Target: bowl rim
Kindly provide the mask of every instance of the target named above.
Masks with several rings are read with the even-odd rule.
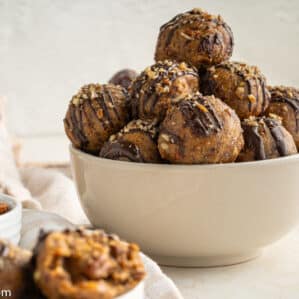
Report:
[[[215,164],[176,164],[142,163],[134,162],[120,161],[103,158],[86,153],[70,144],[69,149],[71,153],[76,156],[81,156],[84,160],[88,160],[94,163],[106,163],[112,166],[125,167],[134,167],[138,168],[140,167],[148,169],[155,168],[159,168],[175,170],[192,169],[216,169],[229,168],[252,167],[263,167],[289,163],[299,160],[299,153],[283,157],[276,158],[256,161],[242,162],[221,163]]]
[[[8,212],[5,213],[0,215],[0,220],[1,222],[10,217],[14,214],[19,210],[21,210],[21,203],[11,196],[7,195],[3,193],[0,193],[0,202],[3,202],[8,203],[11,208]]]

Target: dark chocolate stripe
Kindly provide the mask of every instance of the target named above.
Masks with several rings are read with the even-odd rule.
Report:
[[[296,122],[296,127],[297,133],[299,130],[299,99],[295,98],[279,97],[273,97],[272,99],[271,97],[271,102],[281,103],[285,103],[289,105],[294,111]]]
[[[177,28],[175,27],[173,28],[168,31],[168,32],[165,42],[165,48],[166,48],[170,45],[175,33]]]
[[[264,160],[266,159],[266,155],[263,140],[260,134],[259,133],[259,128],[257,124],[257,126],[247,125],[243,125],[244,135],[245,143],[248,148],[253,150],[255,155],[255,160]]]
[[[79,129],[85,137],[86,137],[86,136],[83,124],[82,111],[82,106],[80,106],[82,105],[78,106],[76,110],[78,114],[78,125]]]
[[[187,13],[181,13],[175,16],[169,21],[160,27],[160,32],[161,32],[167,29],[172,26],[176,25],[178,20],[179,20],[183,17],[187,15]]]
[[[104,158],[115,160],[122,160],[134,162],[144,162],[144,160],[137,145],[131,143],[124,140],[120,141],[120,140],[116,142],[109,142],[105,144],[101,151],[100,156]]]
[[[159,74],[159,75],[156,79],[151,81],[150,85],[147,90],[141,98],[140,100],[143,102],[143,110],[142,108],[143,113],[149,112],[151,113],[154,111],[155,107],[159,100],[159,95],[156,94],[155,87],[158,82],[166,75],[164,74]],[[197,78],[198,77],[197,73],[189,71],[185,72],[183,71],[178,75],[177,73],[173,74],[171,78],[171,82],[173,82],[177,79],[184,76],[189,75],[193,76]],[[151,104],[148,112],[146,108],[148,106],[147,105],[150,100],[151,100]],[[176,66],[171,66],[168,71],[168,74],[172,69]],[[142,87],[143,86],[139,87],[142,88]]]
[[[223,64],[225,65],[221,65],[217,68],[222,68],[227,70],[230,72],[235,74],[240,77],[242,81],[246,83],[247,89],[247,95],[253,94],[252,91],[252,79],[250,78],[248,79],[242,71],[237,70],[233,68],[231,68],[231,66],[227,64]],[[252,103],[247,97],[248,105],[248,109],[251,113],[252,112],[253,106],[252,107]]]
[[[224,22],[223,21],[222,25],[225,30],[226,31],[229,38],[229,47],[227,47],[226,51],[229,55],[230,54],[232,53],[233,45],[234,47],[234,42],[233,33],[230,27],[231,26],[229,26]]]
[[[265,88],[265,83],[263,79],[261,78],[259,78],[260,85],[262,89],[262,95],[263,99],[262,106],[262,111],[264,112],[267,106],[267,103],[268,101],[265,89],[266,87]]]
[[[168,136],[169,136],[170,140],[171,143],[176,145],[178,146],[178,150],[181,157],[183,157],[185,152],[184,142],[183,142],[182,138],[178,135],[174,133],[163,127],[162,126],[160,133],[160,134],[164,134]]]
[[[113,106],[112,108],[118,120],[121,120],[120,116],[117,109],[112,95],[109,89],[107,89],[106,85],[103,85],[103,90],[105,95],[106,94],[109,101],[112,105]]]
[[[103,129],[104,131],[104,128],[108,127],[107,126],[104,122],[102,118],[99,118],[98,114],[97,113],[96,109],[93,105],[93,103],[95,102],[91,101],[88,103],[85,104],[90,106],[88,107],[90,107],[95,119],[96,119]]]
[[[85,135],[81,132],[80,128],[80,124],[78,120],[77,121],[76,113],[76,109],[80,109],[78,108],[74,108],[76,107],[72,104],[71,103],[69,108],[70,110],[70,115],[72,126],[72,130],[74,133],[77,140],[84,145],[88,143],[88,141]]]
[[[105,95],[101,94],[103,95],[100,97],[95,98],[95,100],[100,106],[103,111],[103,114],[106,119],[107,120],[108,120],[111,125],[114,125],[112,121],[111,117],[105,102]],[[106,128],[109,128],[109,125],[105,123],[105,120],[103,120],[103,123]]]
[[[219,119],[215,111],[211,105],[206,101],[198,101],[198,103],[204,106],[207,111],[202,111],[200,108],[196,107],[192,101],[185,101],[180,103],[179,108],[182,113],[184,117],[186,126],[190,127],[193,133],[197,135],[201,135],[208,136],[212,134],[217,132],[222,129],[222,124]]]
[[[223,125],[215,110],[212,106],[212,105],[207,102],[206,102],[205,106],[208,110],[210,112],[210,115],[209,114],[208,117],[210,118],[211,122],[215,124],[215,128],[216,126],[217,130],[219,130],[223,128]],[[211,115],[213,117],[211,118],[210,116]]]
[[[246,80],[244,75],[242,76],[243,78],[243,80],[245,80],[248,89],[247,96],[251,94],[252,94],[252,89],[251,82],[250,80]],[[248,104],[248,108],[251,113],[252,110],[252,102],[248,99],[250,98],[247,98]]]
[[[265,118],[265,122],[270,131],[273,138],[275,142],[278,153],[279,151],[280,156],[287,156],[288,154],[288,149],[285,136],[283,133],[281,125],[279,125],[276,121],[271,119]]]
[[[81,107],[82,111],[81,110],[81,114],[82,112],[81,117],[83,113],[83,117],[84,116],[87,123],[87,127],[90,129],[90,128],[94,128],[92,121],[92,119],[88,113],[87,112],[85,108],[85,105],[90,105],[90,107],[92,107],[91,104],[85,101],[84,102]],[[99,132],[98,133],[96,129],[95,131],[98,136],[99,136],[99,140],[101,140]],[[95,117],[97,121],[98,119],[97,115],[96,114]],[[93,108],[90,109],[93,111]],[[102,122],[101,125],[103,128]]]
[[[151,98],[150,112],[151,114],[153,113],[157,103],[158,103],[159,100],[159,96],[155,93],[153,94],[152,94],[150,98]]]

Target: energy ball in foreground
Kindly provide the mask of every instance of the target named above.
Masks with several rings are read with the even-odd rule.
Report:
[[[173,61],[167,60],[165,61],[160,61],[153,65],[148,67],[135,79],[130,87],[130,93],[132,104],[132,109],[133,117],[137,119],[152,119],[157,118],[159,122],[164,118],[166,111],[170,106],[171,104],[179,101],[187,95],[198,91],[199,85],[199,77],[196,70],[183,62],[179,63]]]
[[[221,17],[212,15],[200,9],[195,9],[178,15],[161,27],[156,47],[155,60],[157,61],[167,59],[171,59],[179,61],[184,61],[198,67],[217,64],[227,60],[231,57],[233,49],[233,34],[230,28]]]
[[[27,284],[29,283],[29,279],[27,271],[31,256],[30,252],[19,248],[9,243],[4,241],[0,241],[0,290],[2,288],[11,291],[12,295],[10,298],[16,299],[20,298],[24,298],[24,293],[27,289]]]
[[[157,133],[156,121],[146,120],[133,120],[127,125],[118,133],[110,137],[109,141],[105,143],[100,153],[100,157],[114,160],[134,162],[149,163],[157,163],[161,161],[157,146]]]
[[[131,69],[124,69],[122,70],[121,70],[115,74],[113,76],[109,81],[109,83],[116,85],[119,85],[125,88],[126,89],[128,89],[129,86],[133,80],[137,77],[138,73],[135,71]]]
[[[116,237],[106,234],[100,231],[89,231],[78,230],[74,231],[54,232],[41,236],[35,249],[33,261],[35,268],[34,276],[35,282],[47,298],[64,299],[97,299],[99,298],[112,299],[134,288],[144,277],[145,273],[138,246],[134,244],[129,244],[120,240]]]
[[[242,127],[244,131],[244,135],[245,145],[243,149],[238,158],[239,162],[249,161],[270,159],[285,156],[291,155],[297,153],[296,145],[295,144],[293,138],[289,132],[281,125],[281,121],[278,117],[272,116],[274,117],[251,117],[242,121]]]
[[[198,93],[192,97],[186,98],[170,108],[167,112],[166,116],[160,127],[160,132],[158,140],[158,147],[162,158],[172,163],[183,164],[194,164],[223,163],[234,162],[239,154],[244,144],[243,139],[240,121],[235,112],[223,102],[213,96],[205,97]]]
[[[299,89],[291,87],[279,86],[269,87],[268,88],[271,94],[271,98],[269,106],[267,110],[267,114],[275,114],[281,117],[283,126],[290,132],[293,137],[298,150],[299,146]]]
[[[250,116],[257,116],[265,112],[266,108],[268,107],[270,96],[266,86],[266,80],[260,71],[256,66],[251,66],[244,63],[234,62],[226,62],[209,68],[203,77],[201,88],[201,91],[206,95],[210,95],[212,94],[224,101],[228,105],[233,108],[241,119],[247,118]]]
[[[112,84],[100,85],[102,84],[89,84],[82,87],[77,94],[73,96],[68,108],[64,121],[65,131],[70,140],[75,147],[87,152],[97,154],[100,150],[104,142],[108,139],[110,135],[115,133],[121,129],[128,121],[130,108],[127,91],[120,86],[116,86]]]

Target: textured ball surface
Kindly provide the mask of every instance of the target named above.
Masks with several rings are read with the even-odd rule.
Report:
[[[130,88],[130,93],[132,104],[133,118],[140,119],[157,118],[159,122],[163,119],[168,108],[174,103],[179,101],[184,97],[197,91],[198,91],[199,81],[199,77],[196,70],[183,62],[179,63],[167,60],[162,62],[158,62],[151,66],[146,68],[133,82]]]
[[[158,131],[156,125],[156,121],[151,121],[133,120],[127,125],[118,133],[110,137],[109,141],[105,143],[100,153],[101,157],[114,160],[135,162],[150,163],[157,163],[161,161],[157,146],[157,135]]]
[[[266,108],[268,107],[270,96],[266,86],[266,79],[257,67],[248,65],[244,63],[234,62],[226,62],[209,68],[202,79],[201,90],[205,95],[210,95],[212,94],[224,101],[228,105],[233,108],[241,119],[247,118],[250,116],[257,116],[265,112]]]
[[[291,155],[297,153],[296,146],[292,137],[290,133],[283,127],[279,118],[275,117],[251,117],[242,121],[242,127],[244,131],[244,136],[245,144],[243,149],[238,158],[238,161],[249,161],[270,159],[285,156]]]
[[[227,60],[231,57],[233,49],[233,34],[230,28],[220,16],[214,16],[200,9],[195,9],[178,15],[161,27],[156,47],[155,57],[156,61],[167,59],[172,59],[178,61],[184,61],[198,67],[217,64]]]
[[[64,121],[65,132],[74,146],[87,152],[94,153],[98,153],[100,150],[104,142],[108,139],[110,135],[115,133],[121,129],[127,122],[129,118],[130,105],[127,92],[124,88],[110,84],[105,85],[95,84],[89,84],[82,87],[76,95],[74,95],[69,105]]]
[[[281,118],[283,126],[290,132],[293,137],[296,144],[297,148],[299,148],[299,89],[291,87],[279,86],[273,87],[268,87],[271,94],[271,98],[269,106],[267,110],[267,114],[269,115],[273,114],[277,115]]]
[[[162,158],[171,162],[171,163],[186,164],[226,163],[235,161],[243,145],[243,140],[242,131],[239,119],[233,110],[220,100],[213,96],[205,97],[200,94],[198,94],[181,101],[169,109],[164,120],[161,125],[158,141],[158,147]]]

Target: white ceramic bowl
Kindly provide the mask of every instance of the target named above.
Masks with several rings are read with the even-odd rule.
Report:
[[[299,155],[270,160],[254,162],[211,165],[166,165],[133,163],[108,160],[92,156],[70,147],[73,174],[82,206],[92,224],[118,234],[123,238],[137,242],[145,252],[162,264],[181,266],[211,266],[232,264],[248,260],[258,255],[261,249],[281,238],[295,226],[299,219]]]
[[[20,240],[20,236],[22,216],[22,209],[21,204],[11,197],[8,196],[3,194],[0,194],[0,202],[4,202],[8,204],[11,208],[8,212],[1,215],[0,216],[0,239],[4,239],[7,240],[16,245],[18,244]]]

